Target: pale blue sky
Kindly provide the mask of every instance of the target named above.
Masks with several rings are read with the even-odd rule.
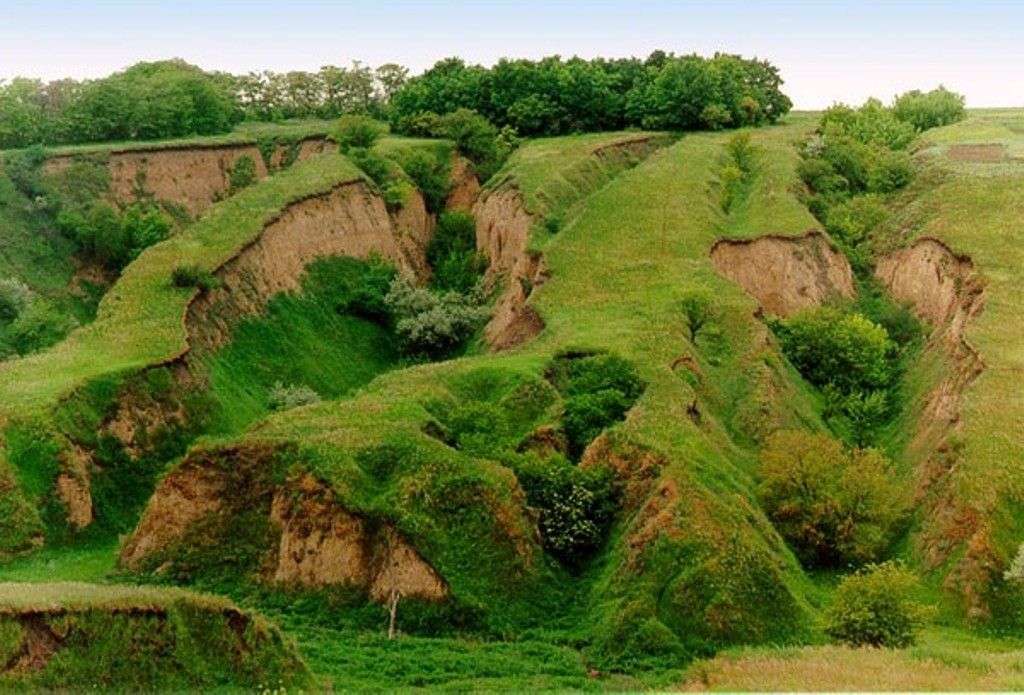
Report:
[[[967,95],[969,106],[1024,105],[1024,0],[963,0],[939,2],[803,1],[762,2],[731,0],[719,2],[576,0],[481,2],[374,0],[359,2],[178,0],[174,2],[38,0],[23,3],[0,0],[0,78],[22,75],[45,78],[102,76],[140,60],[180,57],[206,68],[242,72],[253,70],[314,70],[324,64],[346,65],[355,58],[371,64],[399,62],[418,72],[441,58],[456,55],[488,65],[501,57],[538,57],[551,54],[591,56],[643,56],[655,49],[708,54],[718,50],[768,58],[781,68],[787,91],[798,108],[818,108],[839,100],[858,103],[871,94],[884,98],[913,87],[930,88],[941,82]]]

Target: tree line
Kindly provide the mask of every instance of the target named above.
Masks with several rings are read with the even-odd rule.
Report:
[[[314,72],[254,72],[243,75],[207,71],[178,59],[137,64],[103,79],[85,80],[61,79],[48,82],[20,77],[0,82],[0,148],[223,134],[242,120],[273,121],[295,118],[334,118],[346,114],[364,114],[388,121],[397,133],[428,133],[437,117],[463,109],[477,112],[499,128],[508,127],[524,137],[638,127],[650,129],[713,129],[770,123],[789,111],[791,102],[780,90],[783,80],[770,62],[721,53],[709,58],[656,51],[645,59],[591,59],[550,57],[539,60],[502,60],[490,68],[451,58],[440,61],[423,74],[410,78],[408,69],[393,63],[373,67],[356,62],[350,67],[325,66]]]

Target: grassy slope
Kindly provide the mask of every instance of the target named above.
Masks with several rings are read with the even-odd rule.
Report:
[[[0,419],[21,416],[47,408],[76,388],[100,375],[129,371],[173,358],[184,348],[185,332],[181,317],[194,291],[172,287],[169,280],[173,268],[194,263],[207,270],[214,270],[259,234],[265,225],[288,203],[359,178],[362,174],[341,155],[328,155],[303,162],[275,177],[269,178],[209,210],[198,222],[179,235],[149,249],[123,271],[122,277],[102,302],[95,322],[71,334],[68,339],[44,353],[0,364],[0,378],[6,386],[0,396]]]
[[[906,231],[906,244],[919,237],[934,237],[946,243],[955,251],[970,256],[986,283],[984,312],[967,328],[967,340],[977,349],[986,368],[968,388],[961,402],[960,460],[968,465],[956,465],[949,474],[957,500],[982,519],[979,542],[987,544],[1005,568],[1024,539],[1024,475],[1015,463],[1024,460],[1024,397],[1019,386],[1024,375],[1024,352],[1019,329],[1024,303],[1024,288],[1020,281],[1020,270],[1024,265],[1024,186],[1024,111],[990,111],[977,113],[961,123],[926,133],[930,161],[946,173],[939,184],[923,192],[900,221]],[[950,145],[996,143],[1005,145],[1008,158],[999,162],[959,162],[948,159]],[[921,394],[932,388],[944,370],[951,368],[942,352],[934,349],[909,375]],[[996,578],[1003,568],[993,567]]]

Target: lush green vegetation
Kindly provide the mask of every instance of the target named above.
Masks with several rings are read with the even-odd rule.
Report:
[[[0,89],[0,148],[16,148],[42,143],[50,144],[163,138],[222,133],[227,131],[241,116],[229,81],[178,60],[140,63],[104,79],[81,82],[68,79],[46,83],[28,78],[16,78]]]
[[[26,584],[0,584],[0,658],[6,664],[0,678],[1,688],[52,690],[85,683],[98,690],[117,691],[274,687],[301,688],[312,682],[304,664],[279,630],[259,617],[248,615],[223,599],[176,590],[129,587],[104,587],[80,583]]]
[[[562,59],[556,56],[535,61],[503,59],[491,68],[467,64],[456,58],[440,61],[424,73],[410,79],[392,96],[390,118],[400,132],[422,132],[424,119],[462,109],[477,111],[499,127],[508,126],[525,136],[622,129],[631,126],[653,129],[715,129],[773,122],[788,112],[792,103],[779,91],[782,83],[776,68],[766,61],[744,59],[738,56],[717,54],[712,58],[673,55],[657,50],[645,59]]]
[[[780,533],[794,549],[803,562],[812,567],[848,566],[881,559],[891,547],[907,514],[907,506],[902,485],[887,457],[877,449],[857,449],[845,452],[840,443],[825,435],[782,430],[771,435],[761,453],[760,496],[766,513]]]
[[[914,643],[917,629],[931,612],[913,596],[918,588],[917,579],[903,567],[890,562],[868,566],[843,579],[837,589],[835,600],[828,612],[825,632],[835,640],[857,646],[904,648]]]

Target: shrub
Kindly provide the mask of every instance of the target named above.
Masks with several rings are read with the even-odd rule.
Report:
[[[451,190],[450,171],[450,165],[448,157],[429,151],[421,149],[410,149],[400,156],[400,164],[407,175],[414,183],[423,195],[428,212],[438,213],[443,210]]]
[[[911,125],[919,131],[950,124],[961,120],[966,117],[964,96],[951,91],[941,85],[937,88],[926,93],[915,90],[907,92],[896,98],[892,107],[895,117]]]
[[[395,164],[379,153],[366,148],[351,148],[348,152],[349,157],[378,187],[383,188],[391,181],[399,177],[399,173]]]
[[[338,144],[341,151],[346,152],[354,148],[370,148],[382,137],[387,133],[387,126],[368,116],[358,115],[347,115],[339,118],[331,132],[332,137]]]
[[[546,460],[528,456],[513,465],[518,481],[526,494],[528,503],[540,511],[539,526],[546,547],[562,562],[575,570],[600,547],[617,511],[617,493],[612,472],[605,467],[581,469],[558,455]]]
[[[432,135],[453,140],[459,152],[469,159],[479,180],[486,181],[500,168],[509,154],[509,150],[500,137],[498,129],[483,116],[473,110],[462,108],[437,118]]]
[[[449,211],[441,214],[436,225],[434,234],[426,249],[426,257],[433,271],[431,283],[435,289],[462,292],[469,292],[475,287],[486,266],[486,258],[476,250],[476,223],[472,214],[461,211]]]
[[[405,278],[396,277],[392,282],[384,301],[395,322],[395,331],[404,351],[413,355],[435,358],[443,358],[451,355],[467,341],[486,319],[487,311],[476,293],[445,292],[435,293],[425,288],[417,287]]]
[[[599,353],[589,355],[561,358],[556,363],[552,374],[556,386],[564,393],[571,396],[593,393],[608,389],[612,389],[622,393],[625,398],[634,401],[642,395],[645,387],[631,362],[613,353]]]
[[[750,131],[744,130],[731,135],[726,142],[726,152],[731,162],[744,174],[752,173],[756,168],[759,149],[753,142]]]
[[[445,419],[447,433],[456,448],[478,456],[490,457],[496,454],[508,437],[510,428],[505,412],[497,405],[484,401],[471,401],[455,408]]]
[[[172,272],[171,281],[173,286],[181,288],[195,288],[205,292],[220,287],[220,282],[213,274],[197,265],[177,266]]]
[[[904,187],[912,180],[914,173],[912,161],[909,155],[905,152],[885,151],[876,152],[872,163],[868,170],[867,190],[876,193],[891,193]]]
[[[885,329],[858,313],[847,313],[832,307],[820,307],[799,313],[786,321],[775,324],[785,354],[804,377],[817,386],[832,384],[844,393],[860,390],[870,390],[889,387],[895,376],[892,360],[895,354],[895,346]]]
[[[914,644],[917,629],[930,617],[932,611],[912,597],[919,586],[914,575],[900,565],[887,562],[881,564],[871,565],[844,579],[839,585],[834,602],[827,612],[825,632],[834,640],[856,646],[903,648]]]
[[[606,389],[592,393],[585,393],[571,397],[566,400],[563,418],[563,425],[569,444],[570,453],[577,459],[582,455],[588,445],[606,428],[612,424],[623,419],[632,406],[632,401],[621,392],[614,389]]]
[[[96,200],[83,208],[61,211],[57,216],[57,224],[62,233],[74,241],[80,252],[114,270],[119,270],[137,257],[145,248],[164,239],[169,235],[173,223],[159,208],[138,203],[130,206],[121,215],[108,203]]]
[[[564,223],[564,219],[562,215],[558,213],[551,213],[544,218],[542,225],[546,232],[553,235],[558,234],[561,230]]]
[[[20,355],[25,355],[55,344],[79,325],[73,317],[60,312],[47,300],[36,298],[28,304],[9,325],[4,332],[3,339],[10,351]]]
[[[888,211],[880,197],[875,195],[865,195],[856,197],[830,207],[825,217],[825,226],[828,232],[839,241],[850,246],[856,246],[865,242],[870,231],[882,223],[888,216]]]
[[[830,162],[823,158],[816,156],[804,157],[798,165],[797,172],[800,177],[814,192],[829,195],[842,195],[848,191],[849,183],[835,168]]]
[[[741,196],[745,181],[744,173],[735,165],[730,164],[722,167],[719,172],[720,198],[720,204],[722,211],[727,213],[731,211]]]
[[[28,306],[32,298],[32,293],[28,286],[14,278],[0,279],[0,321],[11,321],[17,318]]]
[[[589,445],[604,429],[622,419],[640,396],[645,388],[633,365],[625,359],[609,353],[557,359],[549,375],[558,389],[567,396],[563,417],[563,426],[569,445],[569,454],[577,460]]]
[[[760,458],[760,497],[768,516],[799,557],[808,565],[835,566],[851,563],[857,564],[876,560],[890,547],[895,532],[905,517],[906,504],[888,459],[876,449],[857,449],[846,452],[840,443],[823,434],[811,434],[795,431],[779,431],[769,438]]]
[[[278,411],[288,410],[297,407],[320,402],[322,397],[314,390],[306,385],[286,385],[278,380],[271,388],[268,394],[268,405],[271,410]]]
[[[232,194],[249,186],[256,182],[257,178],[257,171],[256,164],[252,157],[247,155],[243,155],[236,159],[230,171],[229,178],[229,193]]]
[[[383,325],[390,323],[391,313],[384,299],[397,275],[396,269],[386,260],[379,256],[371,256],[370,260],[364,261],[348,257],[324,260],[324,271],[342,275],[340,285],[342,289],[334,295],[334,308],[341,313],[349,313]],[[313,274],[319,271],[314,265]]]
[[[708,290],[702,288],[689,290],[685,292],[680,302],[680,306],[687,323],[691,342],[695,342],[698,334],[708,321],[713,318],[712,297]]]

